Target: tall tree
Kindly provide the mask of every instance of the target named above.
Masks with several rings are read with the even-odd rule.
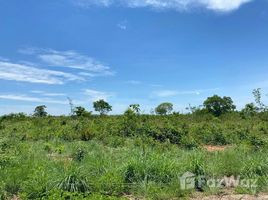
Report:
[[[88,112],[84,107],[78,106],[79,107],[75,107],[74,110],[74,115],[80,117],[87,117],[91,115],[91,112]]]
[[[138,104],[132,104],[129,106],[129,110],[130,108],[135,114],[139,114],[141,110],[140,107],[140,105]]]
[[[71,116],[74,115],[74,107],[73,100],[69,97],[67,97],[68,103],[69,101],[70,110],[70,114]]]
[[[155,113],[160,115],[164,115],[169,114],[172,112],[173,108],[173,104],[172,103],[164,102],[166,103],[162,103],[155,108]]]
[[[258,107],[257,106],[258,110],[258,111],[263,112],[261,111],[266,111],[267,107],[265,105],[262,101],[262,95],[261,90],[259,87],[258,89],[254,89],[252,93],[253,93],[255,100],[256,103]]]
[[[254,103],[248,103],[250,104],[246,104],[245,106],[241,111],[242,116],[247,117],[254,116],[258,111],[258,107],[255,106]]]
[[[38,106],[35,108],[33,116],[38,117],[45,117],[49,114],[46,112],[46,106],[45,105],[42,105]]]
[[[236,108],[236,107],[233,103],[233,99],[232,101],[231,97],[226,97],[224,96],[223,98],[217,95],[213,95],[215,96],[209,97],[205,100],[203,104],[206,110],[211,113],[215,116],[217,116],[217,117],[225,113],[227,113],[235,110]]]
[[[100,115],[104,115],[111,111],[112,111],[112,106],[107,102],[102,99],[94,102],[93,101],[93,106],[95,110],[96,111],[100,113]]]

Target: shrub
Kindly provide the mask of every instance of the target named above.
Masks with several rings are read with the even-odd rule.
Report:
[[[84,193],[89,191],[90,189],[89,184],[88,186],[88,181],[86,177],[86,176],[79,174],[81,173],[74,172],[67,175],[56,185],[57,189],[58,189],[69,192],[79,192]]]
[[[72,156],[75,161],[81,162],[84,158],[86,154],[86,151],[84,149],[78,148],[73,155],[74,156]]]

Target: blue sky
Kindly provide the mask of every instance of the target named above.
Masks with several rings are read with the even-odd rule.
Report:
[[[144,112],[148,112],[161,102],[172,102],[177,111],[183,111],[188,104],[201,105],[205,98],[214,94],[231,96],[239,108],[253,100],[251,93],[252,89],[260,87],[267,92],[268,78],[268,0],[262,0],[95,0],[48,0],[44,1],[28,0],[0,0],[0,115],[12,112],[22,112],[31,113],[35,106],[45,104],[51,114],[69,114],[69,109],[67,97],[73,99],[74,104],[83,106],[92,111],[92,101],[99,99],[106,99],[113,107],[113,113],[122,113],[131,103],[139,103]]]

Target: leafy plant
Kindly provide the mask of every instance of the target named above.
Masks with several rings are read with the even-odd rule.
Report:
[[[44,105],[40,105],[42,106],[38,106],[35,108],[33,116],[38,117],[46,117],[48,114],[45,109],[46,109],[46,106]]]
[[[166,103],[162,103],[155,108],[155,113],[160,115],[164,115],[169,114],[172,112],[173,108],[173,104],[172,103],[164,102]]]
[[[217,117],[223,114],[234,111],[236,108],[236,107],[233,103],[233,99],[232,101],[231,97],[223,97],[223,98],[217,95],[213,95],[215,96],[209,97],[205,100],[203,104],[206,110],[211,113],[215,116]]]
[[[107,102],[102,99],[94,102],[93,101],[93,106],[95,110],[96,111],[100,113],[100,115],[104,115],[111,111],[112,111],[112,106]]]
[[[86,177],[76,172],[72,172],[64,177],[56,186],[58,189],[69,192],[80,192],[84,193],[89,191],[90,189],[89,184],[88,186],[88,181]]]

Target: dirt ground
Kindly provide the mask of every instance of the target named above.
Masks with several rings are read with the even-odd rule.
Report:
[[[206,146],[202,146],[209,152],[222,151],[223,151],[230,147],[231,146],[218,146],[204,145]]]
[[[213,196],[201,197],[202,196],[191,198],[191,200],[268,200],[268,195],[260,195],[256,196],[248,195],[224,195],[218,196],[217,195]]]

